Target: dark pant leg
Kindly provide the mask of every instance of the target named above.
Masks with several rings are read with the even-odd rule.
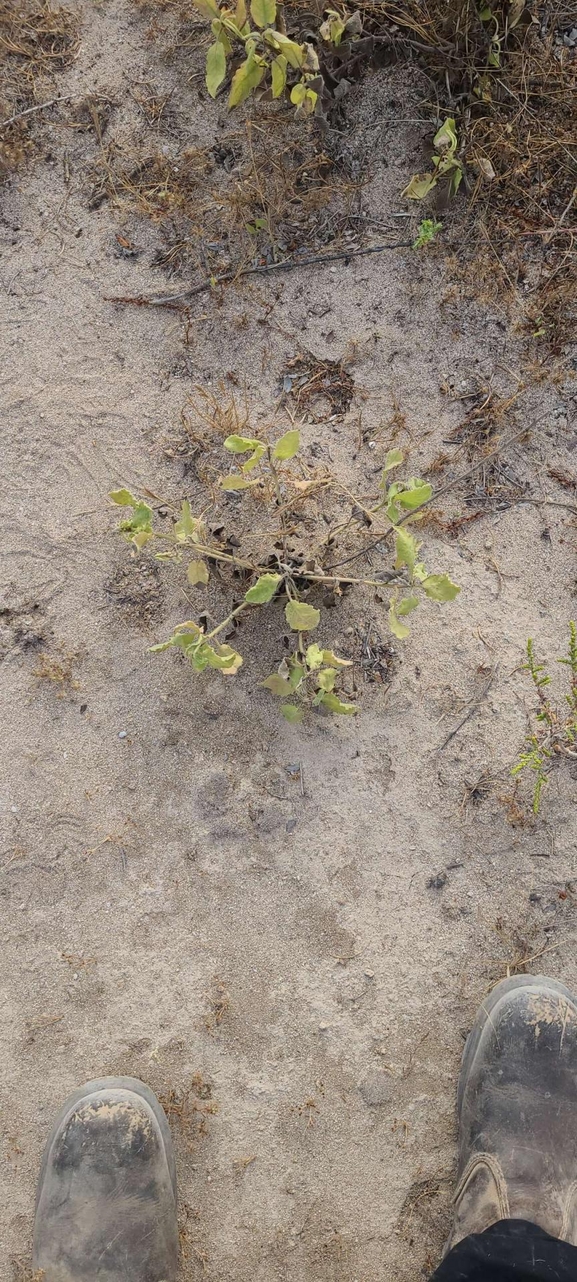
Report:
[[[492,1226],[483,1233],[466,1238],[451,1250],[433,1276],[430,1282],[577,1282],[577,1247],[552,1237],[536,1225],[522,1220],[504,1220]]]

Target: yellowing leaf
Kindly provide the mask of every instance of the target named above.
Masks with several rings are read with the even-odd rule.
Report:
[[[219,669],[225,675],[235,675],[243,661],[242,656],[236,652],[233,648],[226,644],[218,645],[213,648],[207,644],[204,648],[208,653],[208,666]]]
[[[419,603],[419,598],[414,595],[410,595],[400,600],[396,607],[396,612],[398,616],[404,616],[408,614],[418,607]]]
[[[300,82],[291,89],[290,99],[297,109],[297,116],[309,116],[314,110],[318,96],[315,91],[308,88],[305,82]]]
[[[219,7],[215,0],[192,0],[198,10],[207,18],[219,18]]]
[[[256,25],[260,28],[271,26],[275,22],[276,14],[276,0],[251,0],[250,9],[251,14]]]
[[[307,647],[306,654],[306,662],[309,670],[315,670],[321,667],[324,661],[324,652],[315,642]]]
[[[458,142],[455,122],[455,118],[448,118],[437,132],[434,138],[433,143],[435,148],[442,153],[448,152],[452,153],[456,151]]]
[[[526,0],[510,0],[509,11],[507,17],[507,25],[511,31],[518,23],[522,16],[526,6]]]
[[[247,12],[245,0],[237,0],[235,12],[235,22],[238,28],[242,29],[247,19]]]
[[[294,457],[298,451],[300,446],[300,434],[298,430],[290,430],[281,437],[277,442],[273,451],[273,458],[285,461]]]
[[[205,562],[200,560],[194,560],[189,563],[187,570],[187,574],[188,582],[192,585],[203,584],[207,584],[209,580],[209,573],[208,568]]]
[[[190,504],[188,500],[184,500],[182,504],[180,517],[174,526],[174,534],[179,542],[183,542],[189,538],[193,538],[197,531],[198,523],[191,513]]]
[[[285,615],[287,622],[291,628],[296,631],[306,631],[311,630],[317,627],[320,621],[320,611],[306,603],[290,600],[285,609]]]
[[[318,673],[318,688],[326,692],[333,690],[334,685],[337,674],[337,670],[333,668],[327,668]]]
[[[261,443],[255,438],[247,438],[234,434],[225,438],[224,446],[230,453],[246,453],[257,448]]]
[[[123,506],[137,506],[139,501],[125,488],[111,491],[108,495],[115,504]]]
[[[306,54],[306,52],[304,48],[281,32],[274,30],[266,30],[264,33],[264,40],[274,49],[283,53],[286,57],[288,62],[293,68],[298,70],[302,67]]]
[[[325,649],[323,652],[323,662],[330,665],[338,668],[342,668],[350,666],[353,666],[352,660],[347,660],[336,655],[332,651]]]
[[[257,466],[264,454],[266,447],[263,445],[258,445],[253,454],[241,466],[241,471],[245,474],[253,470],[253,468]]]
[[[237,473],[233,473],[221,479],[220,484],[221,488],[226,491],[230,491],[245,490],[258,483],[257,481],[249,481],[243,476]]]
[[[319,702],[331,712],[335,714],[346,715],[355,715],[358,711],[357,706],[351,703],[342,702],[333,692],[323,692]]]
[[[406,625],[402,623],[398,617],[394,603],[390,603],[388,618],[390,628],[394,635],[399,639],[403,640],[410,635],[410,630]]]
[[[136,548],[140,550],[144,547],[146,543],[150,541],[154,536],[151,530],[142,529],[137,531],[132,537],[131,541]]]
[[[300,686],[305,675],[305,671],[303,665],[295,662],[294,657],[291,660],[291,666],[289,672],[289,681],[292,692]]]
[[[279,98],[285,90],[287,77],[287,58],[282,53],[273,59],[271,66],[272,84],[272,94],[273,98]]]
[[[268,603],[274,596],[282,579],[281,575],[268,573],[259,577],[257,581],[245,594],[245,601],[250,604],[261,604]]]
[[[405,529],[399,528],[396,532],[395,544],[396,550],[395,570],[405,565],[412,576],[418,553],[419,545],[414,537]]]
[[[225,50],[222,43],[218,40],[208,49],[206,60],[206,85],[208,92],[212,98],[215,98],[218,90],[226,75],[226,59]]]
[[[281,705],[280,711],[284,718],[290,723],[297,723],[302,721],[304,715],[303,710],[296,705],[286,703]]]
[[[437,182],[437,178],[435,174],[417,174],[412,177],[409,183],[403,191],[402,195],[410,199],[420,200],[424,199],[435,186]]]
[[[269,690],[274,694],[280,696],[290,695],[292,689],[290,683],[284,678],[278,674],[272,674],[260,683],[261,685]]]
[[[400,465],[403,461],[404,456],[402,450],[396,448],[388,451],[385,459],[385,463],[383,469],[383,475]]]
[[[233,77],[228,103],[229,109],[242,103],[261,82],[266,68],[265,62],[259,62],[251,51],[245,61],[237,70]]]
[[[455,599],[458,594],[461,590],[459,586],[452,582],[448,575],[438,575],[433,574],[426,577],[422,582],[423,590],[429,598],[441,602],[446,602]]]

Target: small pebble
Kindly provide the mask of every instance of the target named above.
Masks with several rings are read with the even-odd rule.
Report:
[[[127,732],[124,730],[120,732],[119,731],[118,738],[122,740],[127,738]]]
[[[368,979],[372,980],[374,977],[374,971],[370,969],[364,969],[364,974]]]
[[[323,1032],[328,1030],[328,1024],[324,1022],[320,1022],[318,1026],[319,1027],[319,1031]]]

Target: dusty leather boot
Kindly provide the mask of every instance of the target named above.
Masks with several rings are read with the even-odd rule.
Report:
[[[168,1124],[163,1110],[151,1090],[137,1079],[108,1077],[87,1083],[70,1097],[62,1109],[45,1149],[37,1190],[33,1256],[33,1266],[46,1282],[173,1282],[177,1273],[178,1242],[175,1162]]]
[[[520,1219],[537,1224],[553,1236],[577,1245],[577,1000],[561,983],[544,977],[526,975],[501,982],[485,1000],[465,1046],[458,1092],[459,1132],[459,1176],[455,1199],[455,1221],[447,1250],[468,1235],[480,1233],[501,1219]]]

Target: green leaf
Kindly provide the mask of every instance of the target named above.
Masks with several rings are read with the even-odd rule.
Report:
[[[291,628],[296,631],[306,631],[311,630],[317,627],[320,621],[320,611],[317,609],[305,603],[294,600],[289,600],[285,609],[285,615],[287,622]]]
[[[404,616],[408,614],[418,607],[419,603],[419,598],[414,595],[409,595],[408,597],[402,598],[396,607],[396,614],[399,616]]]
[[[412,478],[409,483],[409,487],[404,489],[396,494],[395,501],[403,508],[407,510],[412,510],[419,507],[430,499],[432,495],[432,486],[428,483]]]
[[[324,661],[324,652],[315,642],[314,644],[309,645],[306,651],[306,662],[309,670],[315,670],[321,667]]]
[[[333,690],[334,685],[337,674],[337,670],[333,668],[327,668],[318,673],[318,688],[326,692]]]
[[[272,457],[279,460],[285,461],[294,457],[297,453],[300,447],[300,432],[297,430],[290,430],[279,439],[274,447]]]
[[[136,532],[130,540],[139,551],[154,537],[152,530],[142,529]]]
[[[445,574],[442,575],[434,574],[426,577],[422,582],[423,590],[429,598],[441,602],[446,602],[455,599],[461,589]]]
[[[403,190],[402,195],[410,199],[420,200],[424,199],[435,186],[437,182],[437,178],[435,174],[417,174],[412,177],[407,187]]]
[[[209,580],[209,573],[208,568],[205,562],[200,560],[194,560],[189,563],[187,570],[187,574],[188,582],[192,585],[203,584],[207,584]]]
[[[306,52],[304,48],[281,32],[274,30],[266,30],[264,33],[264,39],[272,48],[283,53],[286,57],[288,62],[293,68],[298,70],[302,67],[306,54]]]
[[[297,110],[296,115],[300,117],[311,115],[314,110],[317,100],[318,94],[307,86],[306,81],[301,81],[292,88],[290,96],[291,102],[296,106]]]
[[[391,470],[402,464],[404,457],[402,450],[396,448],[388,451],[385,460],[383,471],[383,477]]]
[[[402,623],[398,617],[395,604],[391,602],[389,607],[388,620],[391,630],[398,639],[403,640],[410,635],[410,630],[406,625]]]
[[[250,481],[238,473],[233,473],[221,479],[220,484],[221,488],[226,491],[231,491],[244,490],[259,483],[256,481]]]
[[[300,686],[305,675],[305,670],[303,666],[297,662],[295,662],[293,658],[289,672],[289,680],[291,691],[295,690]]]
[[[281,705],[280,711],[284,718],[291,724],[302,722],[304,714],[303,710],[296,705],[286,703]]]
[[[336,655],[332,651],[325,649],[323,652],[323,659],[324,663],[340,668],[344,668],[349,666],[353,666],[352,660],[347,660]]]
[[[182,504],[180,517],[174,526],[174,534],[179,542],[184,542],[189,538],[193,538],[197,531],[198,523],[191,513],[190,504],[188,500],[184,500]]]
[[[276,16],[276,0],[251,0],[250,9],[251,14],[256,25],[260,28],[271,26],[275,22]]]
[[[244,475],[245,474],[253,470],[257,465],[259,463],[265,452],[266,447],[263,445],[258,445],[253,454],[241,465],[241,469]]]
[[[290,694],[292,690],[290,683],[284,678],[278,674],[272,674],[260,683],[261,685],[269,690],[274,694],[283,697]]]
[[[255,438],[247,438],[234,434],[227,437],[224,442],[224,446],[230,453],[246,453],[256,449],[261,443]]]
[[[255,584],[251,586],[245,594],[245,601],[250,604],[261,604],[268,603],[274,596],[282,579],[281,575],[268,573],[259,577]]]
[[[418,553],[419,545],[413,535],[406,529],[399,528],[396,532],[395,542],[396,554],[395,569],[400,569],[403,565],[407,566],[409,572],[412,576]]]
[[[242,103],[260,83],[266,70],[266,64],[262,61],[258,61],[252,51],[234,74],[232,81],[228,104],[230,109]]]
[[[319,702],[331,712],[335,714],[348,715],[355,715],[358,711],[358,707],[351,703],[342,702],[333,692],[323,692]]]
[[[226,75],[226,58],[225,49],[218,39],[208,50],[206,60],[206,85],[208,92],[212,98],[215,98],[218,90]]]
[[[129,506],[138,507],[139,501],[125,488],[111,491],[108,495],[115,504],[123,506]]]
[[[272,95],[274,99],[279,98],[283,93],[286,87],[288,62],[286,56],[279,54],[273,60],[271,65],[272,83]]]

